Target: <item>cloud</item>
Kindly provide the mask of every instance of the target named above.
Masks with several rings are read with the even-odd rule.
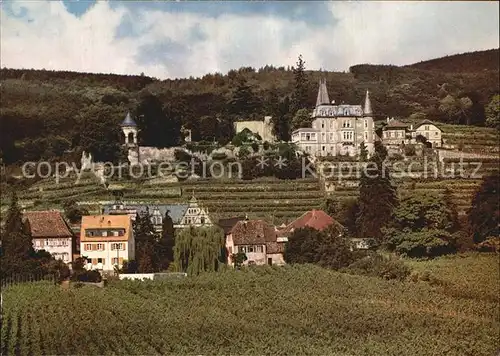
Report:
[[[75,14],[62,2],[40,1],[33,2],[3,2],[1,16],[1,67],[65,70],[127,74],[144,73],[161,79],[201,75],[216,71],[223,72],[243,66],[259,67],[269,63],[278,66],[293,65],[299,53],[303,54],[308,69],[347,70],[349,66],[360,63],[406,64],[450,54],[499,47],[498,31],[499,19],[497,2],[371,2],[269,3],[208,3],[196,8],[192,3],[122,3],[99,1]]]

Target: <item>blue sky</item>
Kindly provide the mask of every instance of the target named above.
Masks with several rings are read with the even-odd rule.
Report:
[[[104,1],[19,1],[5,0],[1,5],[1,54],[2,67],[51,69],[128,74],[144,73],[161,79],[204,75],[210,72],[223,72],[243,66],[293,65],[298,55],[302,54],[309,69],[348,70],[350,65],[362,63],[405,64],[450,54],[499,47],[498,31],[499,23],[498,2],[320,2],[306,1],[284,2],[255,2],[233,1],[216,2]]]

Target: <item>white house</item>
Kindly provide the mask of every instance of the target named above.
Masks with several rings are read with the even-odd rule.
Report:
[[[192,197],[187,204],[127,204],[123,202],[117,202],[113,204],[103,205],[103,214],[118,215],[126,214],[130,216],[133,222],[138,214],[142,214],[148,212],[151,216],[151,220],[157,232],[161,232],[163,221],[167,213],[173,219],[174,228],[184,228],[190,226],[194,226],[198,227],[205,226],[211,226],[213,225],[207,209],[200,205],[195,197]]]
[[[113,271],[115,266],[122,267],[123,261],[135,259],[135,242],[130,215],[95,215],[93,216],[83,216],[82,219],[80,236],[81,252],[81,256],[87,259],[86,268],[107,271]]]
[[[442,146],[442,130],[438,127],[432,122],[428,120],[424,120],[424,121],[418,124],[415,128],[415,136],[421,135],[427,139],[427,140],[432,146],[437,148]]]
[[[30,211],[24,213],[23,216],[28,222],[32,237],[33,245],[35,251],[44,250],[50,253],[57,259],[59,259],[66,263],[72,262],[73,256],[73,244],[74,236],[70,228],[59,211]]]
[[[404,144],[414,144],[418,142],[417,136],[423,136],[431,146],[436,148],[442,146],[442,130],[429,120],[425,120],[415,126],[411,125],[398,121],[393,118],[387,118],[387,122],[383,129],[382,140],[385,145],[392,146],[390,145],[396,146]]]
[[[314,156],[330,156],[345,155],[354,156],[360,153],[361,142],[364,144],[369,154],[374,153],[374,144],[376,136],[374,123],[372,115],[371,103],[368,90],[366,93],[364,108],[360,105],[350,105],[344,104],[338,105],[334,105],[334,100],[330,103],[325,80],[320,80],[316,106],[312,114],[313,121],[311,128],[302,128],[295,130],[292,134],[292,142],[296,144],[301,150]]]
[[[270,264],[283,265],[285,262],[283,256],[285,239],[278,238],[276,228],[262,220],[244,220],[236,223],[226,237],[226,249],[228,253],[228,264],[235,265],[231,254],[236,254],[240,252],[245,253],[247,260],[243,263],[246,265],[259,265]]]

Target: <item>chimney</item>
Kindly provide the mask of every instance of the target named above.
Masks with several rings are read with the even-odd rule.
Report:
[[[387,118],[387,123],[391,122],[390,121],[390,118],[388,116]]]
[[[410,125],[410,129],[412,132],[413,128],[413,124]]]

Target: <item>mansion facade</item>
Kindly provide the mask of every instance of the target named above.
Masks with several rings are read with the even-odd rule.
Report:
[[[369,154],[374,153],[374,144],[376,137],[375,128],[369,93],[367,90],[366,94],[364,108],[360,105],[334,105],[334,101],[330,102],[326,85],[326,80],[322,79],[319,84],[316,106],[312,114],[313,119],[311,128],[302,128],[295,130],[292,134],[292,142],[298,146],[300,150],[313,156],[330,156],[345,155],[354,156],[360,154],[360,146],[363,142]]]
[[[129,215],[133,222],[138,214],[149,213],[155,231],[160,232],[162,231],[163,220],[167,213],[172,219],[174,228],[185,228],[190,226],[201,227],[205,227],[213,225],[207,209],[200,205],[195,197],[192,197],[187,204],[127,204],[123,202],[117,202],[113,204],[104,205],[101,213],[111,215]]]

